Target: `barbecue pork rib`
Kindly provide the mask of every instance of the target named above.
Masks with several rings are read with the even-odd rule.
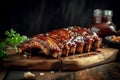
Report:
[[[86,52],[92,51],[96,51],[99,47],[101,44],[101,38],[98,37],[95,33],[90,31],[90,29],[84,28],[82,28],[78,26],[72,26],[74,27],[63,28],[55,30],[52,31],[44,34],[38,34],[34,36],[29,40],[20,44],[18,47],[19,53],[23,53],[27,51],[29,51],[34,48],[39,49],[43,53],[47,55],[49,55],[55,58],[58,58],[62,56],[67,56],[72,55],[76,53],[80,53],[79,54]]]

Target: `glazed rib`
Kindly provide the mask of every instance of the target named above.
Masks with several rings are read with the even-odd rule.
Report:
[[[96,51],[99,47],[101,43],[101,39],[96,35],[92,33],[89,29],[85,28],[82,28],[78,26],[75,26],[73,27],[64,28],[60,29],[54,30],[50,32],[43,34],[39,34],[32,37],[31,40],[26,41],[28,42],[21,43],[18,47],[19,49],[19,53],[22,53],[31,49],[34,48],[40,49],[44,54],[49,55],[56,58],[63,56],[70,56],[68,55],[78,53],[80,54],[84,52],[88,52],[92,50]]]

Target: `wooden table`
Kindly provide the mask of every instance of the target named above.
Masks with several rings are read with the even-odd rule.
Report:
[[[83,70],[77,71],[70,71],[72,72],[67,71],[63,72],[65,71],[30,71],[35,74],[35,80],[120,80],[120,63],[119,61],[115,61],[113,62],[102,65],[94,67],[88,68]],[[19,71],[11,70],[5,71],[7,70],[1,70],[0,75],[0,79],[3,80],[24,80],[23,76],[24,72],[28,72],[26,71]]]
[[[116,60],[108,63],[93,67],[87,68],[82,70],[76,71],[30,71],[35,74],[35,79],[32,80],[120,80],[120,53],[119,53]],[[23,70],[22,71],[20,70],[8,70],[0,69],[0,80],[25,80],[23,76],[25,72],[28,72]]]

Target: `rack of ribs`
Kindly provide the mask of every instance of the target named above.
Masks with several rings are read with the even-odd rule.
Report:
[[[29,40],[22,43],[18,46],[18,49],[19,53],[23,53],[33,49],[35,48],[39,50],[46,55],[50,55],[51,57],[58,58],[63,56],[67,56],[77,54],[87,53],[91,51],[95,51],[99,49],[100,46],[102,41],[100,37],[98,37],[96,33],[89,31],[91,30],[87,28],[83,28],[79,26],[72,26],[74,27],[63,28],[51,31],[52,32],[48,32],[44,34],[38,34],[34,36]]]

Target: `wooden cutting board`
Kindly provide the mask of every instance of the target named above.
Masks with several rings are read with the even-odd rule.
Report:
[[[3,61],[3,67],[6,68],[14,69],[23,70],[79,70],[95,66],[107,63],[115,60],[119,51],[118,49],[110,48],[102,48],[101,50],[100,48],[98,52],[92,52],[81,54],[72,55],[67,57],[64,57],[60,59],[54,59],[49,57],[37,56],[33,56],[29,58],[26,58],[17,54],[16,55],[12,55],[7,58],[4,58]]]

